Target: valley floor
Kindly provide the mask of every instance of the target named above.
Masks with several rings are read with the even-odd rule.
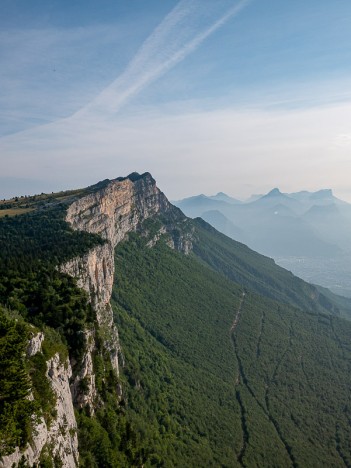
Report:
[[[329,259],[321,258],[295,257],[279,257],[275,258],[276,263],[284,268],[293,272],[294,274],[311,283],[320,285],[329,289],[336,294],[351,298],[351,255],[346,255]]]

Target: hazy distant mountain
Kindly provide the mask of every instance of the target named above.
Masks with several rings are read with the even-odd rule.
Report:
[[[207,197],[213,200],[223,201],[228,203],[235,204],[240,204],[243,202],[241,201],[231,197],[226,194],[222,192],[220,192],[215,195]]]
[[[335,205],[327,205],[327,200],[334,200],[331,190],[323,190],[315,193],[305,192],[300,192],[296,194],[284,194],[277,187],[252,202],[240,202],[222,193],[209,197],[202,195],[188,198],[175,203],[187,216],[196,217],[202,217],[219,230],[233,238],[247,244],[251,247],[267,255],[276,256],[332,256],[341,253],[342,249],[338,243],[335,235],[327,237],[324,226],[325,215],[319,216],[313,215],[314,211],[322,211],[332,216],[335,223]],[[236,201],[228,204],[227,199]],[[342,223],[338,219],[337,226]]]
[[[269,207],[273,208],[278,204],[286,207],[292,210],[292,214],[298,214],[303,211],[302,204],[298,201],[286,194],[281,193],[277,187],[266,194],[254,201],[250,202],[251,208],[254,207],[260,209],[264,207],[268,208]]]
[[[200,195],[173,202],[173,204],[180,208],[187,216],[193,217],[197,217],[202,215],[206,211],[216,210],[221,211],[231,207],[231,204],[221,199],[215,198],[218,196],[210,197],[200,194]]]
[[[213,226],[216,226],[216,229],[228,236],[241,242],[244,242],[248,235],[240,228],[233,223],[227,218],[218,210],[210,210],[212,211],[207,211],[203,213],[201,217],[206,221]]]
[[[312,281],[321,278],[320,271],[321,259],[326,270],[326,260],[340,258],[351,251],[351,205],[335,197],[331,189],[325,189],[314,192],[304,191],[292,193],[282,193],[277,187],[265,194],[260,196],[254,195],[244,202],[240,202],[222,193],[209,197],[204,195],[188,198],[175,203],[189,217],[202,217],[220,231],[260,252],[283,262],[285,267],[289,268],[289,263],[295,273],[300,274],[299,263],[295,262],[294,258],[303,258],[305,263],[310,261],[312,266],[307,268],[309,277]],[[337,275],[338,268],[333,267],[334,276],[333,285],[329,282],[322,284],[337,290],[343,277]]]
[[[266,194],[261,196],[260,199],[262,200],[276,198],[288,198],[287,195],[286,195],[281,192],[280,192],[279,188],[275,188]]]
[[[244,201],[247,203],[249,203],[258,199],[262,197],[264,195],[262,194],[253,194]]]
[[[303,215],[303,219],[311,225],[318,231],[320,236],[328,242],[332,242],[340,246],[344,251],[351,251],[351,240],[350,236],[351,230],[351,213],[350,208],[347,204],[343,205],[337,205],[335,202],[330,204],[322,205],[314,205]]]

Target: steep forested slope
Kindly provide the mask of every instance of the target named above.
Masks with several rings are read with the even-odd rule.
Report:
[[[116,253],[117,267],[114,295],[115,310],[125,356],[126,419],[142,429],[137,445],[149,463],[153,461],[161,466],[292,466],[342,466],[351,462],[349,440],[351,434],[350,419],[349,371],[351,324],[337,317],[310,310],[303,310],[259,296],[207,267],[193,255],[188,258],[171,250],[162,241],[152,248],[146,247],[146,240],[134,237],[129,241],[119,246]]]
[[[116,284],[113,296],[117,321],[125,356],[126,396],[128,402],[127,413],[138,427],[143,427],[146,435],[142,445],[146,451],[157,455],[165,466],[208,466],[222,463],[228,466],[235,455],[234,447],[239,443],[234,436],[240,429],[240,416],[233,394],[233,377],[237,371],[237,365],[233,359],[229,331],[233,314],[240,301],[241,292],[240,288],[198,264],[195,260],[176,253],[162,242],[151,249],[147,247],[144,239],[135,237],[116,250]]]
[[[85,292],[78,288],[75,279],[58,271],[57,265],[73,256],[82,254],[95,245],[104,243],[101,238],[82,232],[74,232],[64,221],[65,210],[63,205],[56,203],[50,204],[50,196],[42,207],[41,200],[30,199],[31,210],[19,216],[7,216],[0,218],[0,340],[1,347],[0,382],[0,456],[9,454],[17,447],[24,448],[33,435],[33,421],[39,421],[42,416],[46,423],[50,425],[55,404],[55,398],[46,377],[47,371],[47,362],[57,351],[66,359],[69,354],[77,359],[82,355],[86,343],[81,331],[84,326],[94,320]],[[26,356],[29,340],[39,331],[45,331],[45,338],[42,349],[42,353],[32,357]],[[15,203],[13,209],[15,214],[18,209]],[[35,397],[33,401],[27,399],[31,396]]]
[[[290,272],[276,265],[273,259],[259,254],[245,245],[235,241],[220,233],[200,218],[194,221],[195,231],[194,252],[199,259],[212,268],[237,283],[267,297],[305,309],[340,315],[340,311],[335,301],[329,300],[333,295],[328,292],[328,297],[320,292],[317,288],[295,276]],[[344,302],[342,310],[345,316],[351,317],[351,310]]]

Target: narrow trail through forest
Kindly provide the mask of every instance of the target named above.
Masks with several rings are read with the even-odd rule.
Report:
[[[282,432],[278,422],[274,417],[271,412],[269,395],[270,388],[267,384],[265,394],[266,414],[270,421],[273,425],[279,438],[281,441],[290,459],[292,467],[296,468],[298,465],[289,445]],[[292,326],[290,323],[289,332],[289,344],[284,351],[281,356],[281,357],[277,363],[272,376],[271,381],[275,381],[280,368],[284,361],[285,361],[286,357],[290,350],[292,345]]]
[[[242,296],[233,321],[230,329],[230,333],[232,333],[236,328],[239,321],[242,309],[243,304],[245,299],[246,294],[244,290],[242,293]]]
[[[256,357],[257,359],[260,357],[261,353],[261,344],[262,336],[264,331],[265,317],[265,312],[262,312],[261,320],[259,338],[258,336],[256,351]]]
[[[245,454],[247,445],[249,440],[249,434],[247,426],[246,416],[246,412],[242,400],[239,389],[237,389],[235,394],[240,410],[240,414],[242,434],[242,444],[239,452],[237,455],[237,461],[240,465],[244,467],[243,458]],[[238,307],[235,314],[232,324],[230,328],[230,334],[233,347],[235,355],[237,360],[239,372],[236,378],[235,385],[236,386],[239,384],[241,379],[243,379],[241,363],[237,353],[236,344],[234,334],[234,332],[238,324],[240,317],[246,294],[243,290],[241,299]]]
[[[279,425],[270,412],[268,395],[269,387],[266,387],[265,402],[266,407],[257,398],[246,377],[241,359],[239,355],[235,334],[242,312],[245,300],[246,294],[243,290],[241,299],[233,320],[230,330],[230,335],[234,351],[238,366],[238,375],[235,382],[236,390],[235,394],[240,409],[242,432],[242,445],[238,454],[237,455],[237,461],[241,466],[245,467],[244,458],[248,443],[249,443],[249,432],[246,411],[240,391],[240,384],[243,384],[273,426],[277,435],[285,448],[293,468],[297,467],[296,461],[292,453],[290,448],[282,434]],[[257,345],[256,356],[258,358],[260,354],[260,345],[265,319],[265,314],[263,314],[261,320],[260,334]],[[288,350],[287,348],[275,369],[275,373],[277,372]]]
[[[340,430],[338,424],[336,424],[335,434],[336,448],[337,452],[345,467],[350,468],[350,464],[348,460],[345,456],[340,446]]]

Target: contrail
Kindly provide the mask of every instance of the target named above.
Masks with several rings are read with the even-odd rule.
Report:
[[[212,34],[231,18],[236,16],[251,0],[241,0],[234,6],[228,7],[228,1],[181,0],[178,4],[164,19],[143,44],[124,72],[92,101],[73,115],[72,118],[106,117],[116,113],[133,97],[140,93],[144,88],[163,75],[193,52]]]

